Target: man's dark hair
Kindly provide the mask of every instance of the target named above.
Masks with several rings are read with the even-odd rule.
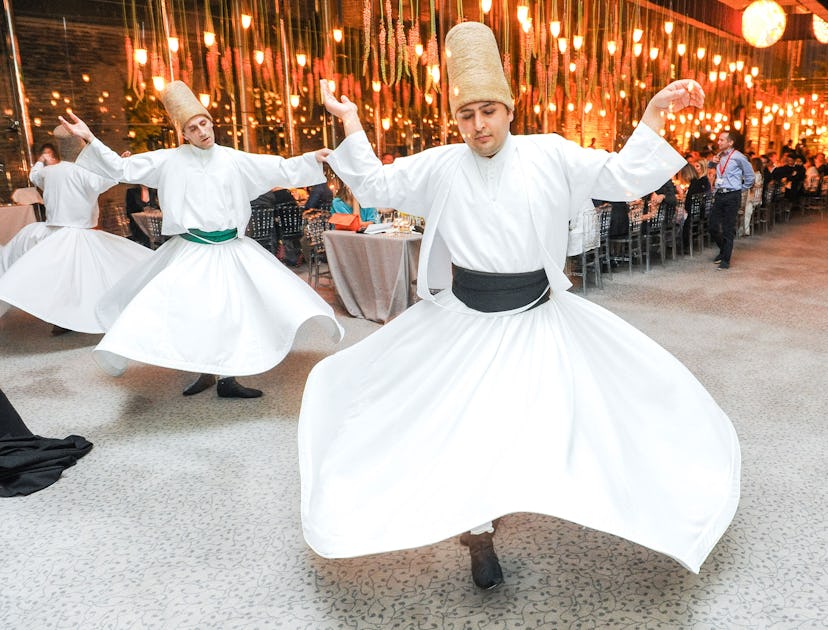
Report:
[[[733,143],[734,148],[740,152],[744,152],[744,138],[738,131],[732,130],[726,130],[722,132],[728,135],[728,137]]]
[[[38,155],[42,154],[47,149],[51,150],[54,156],[58,159],[60,159],[60,155],[58,150],[55,145],[50,142],[46,142],[39,147]]]

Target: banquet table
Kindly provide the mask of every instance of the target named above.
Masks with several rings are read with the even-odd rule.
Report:
[[[323,236],[328,264],[336,292],[350,315],[382,323],[386,323],[405,310],[417,300],[416,291],[417,268],[422,234],[398,234],[384,233],[367,235],[349,231],[326,231]]]
[[[34,223],[36,219],[33,206],[30,204],[25,205],[0,205],[0,245],[5,245],[15,236],[20,229],[29,224]]]

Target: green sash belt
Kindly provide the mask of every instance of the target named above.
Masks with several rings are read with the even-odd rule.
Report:
[[[182,233],[180,236],[185,239],[192,242],[204,244],[215,244],[227,241],[236,238],[238,234],[238,230],[234,228],[226,230],[208,232],[193,228],[189,228],[187,233]]]

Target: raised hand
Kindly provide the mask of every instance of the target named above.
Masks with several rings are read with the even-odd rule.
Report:
[[[323,148],[318,150],[314,154],[315,160],[319,163],[323,163],[327,161],[327,157],[334,151],[328,148]]]
[[[350,100],[343,94],[339,102],[329,88],[329,82],[325,79],[321,79],[320,84],[323,104],[329,113],[343,120],[349,113],[358,114],[358,110],[357,105]]]
[[[58,117],[61,124],[65,129],[73,135],[81,138],[87,142],[91,142],[94,140],[94,136],[86,123],[72,112],[68,113],[72,120],[72,124],[61,116]]]
[[[703,107],[705,96],[704,92],[699,83],[690,79],[681,79],[671,83],[654,95],[650,102],[651,105],[662,111],[676,112],[690,106],[699,108]]]
[[[654,95],[648,104],[640,121],[659,133],[664,127],[664,118],[667,113],[677,112],[689,106],[703,107],[705,95],[699,83],[690,79],[681,79],[671,83]]]

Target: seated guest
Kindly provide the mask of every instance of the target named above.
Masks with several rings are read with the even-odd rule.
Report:
[[[377,209],[372,207],[361,207],[348,186],[338,178],[335,181],[335,195],[332,202],[331,211],[332,214],[343,213],[359,215],[361,226],[364,227],[370,224],[379,222],[378,213]]]
[[[275,208],[276,228],[274,232],[274,241],[277,258],[287,266],[296,266],[302,263],[302,256],[300,242],[300,233],[293,236],[285,236],[285,223],[290,215],[297,215],[299,210],[299,204],[287,188],[275,188],[251,200],[252,209],[263,208]]]
[[[755,209],[762,204],[763,184],[763,174],[764,166],[762,160],[757,157],[751,158],[751,165],[754,172],[754,184],[748,192],[747,199],[745,204],[744,221],[743,231],[745,235],[750,235],[751,231],[751,227],[752,215]]]
[[[689,213],[693,197],[710,192],[711,188],[709,179],[707,175],[707,164],[700,161],[691,163],[684,167],[679,172],[679,179],[687,185],[687,189],[685,195],[685,213]],[[692,222],[685,220],[682,226],[682,241],[685,249],[689,247],[690,241],[690,233]]]
[[[308,197],[305,203],[305,210],[314,209],[320,209],[329,207],[332,202],[333,194],[327,182],[325,182],[314,185],[307,188],[308,193]]]
[[[803,190],[806,195],[813,196],[819,194],[821,176],[814,160],[808,157],[805,162],[805,177]]]

